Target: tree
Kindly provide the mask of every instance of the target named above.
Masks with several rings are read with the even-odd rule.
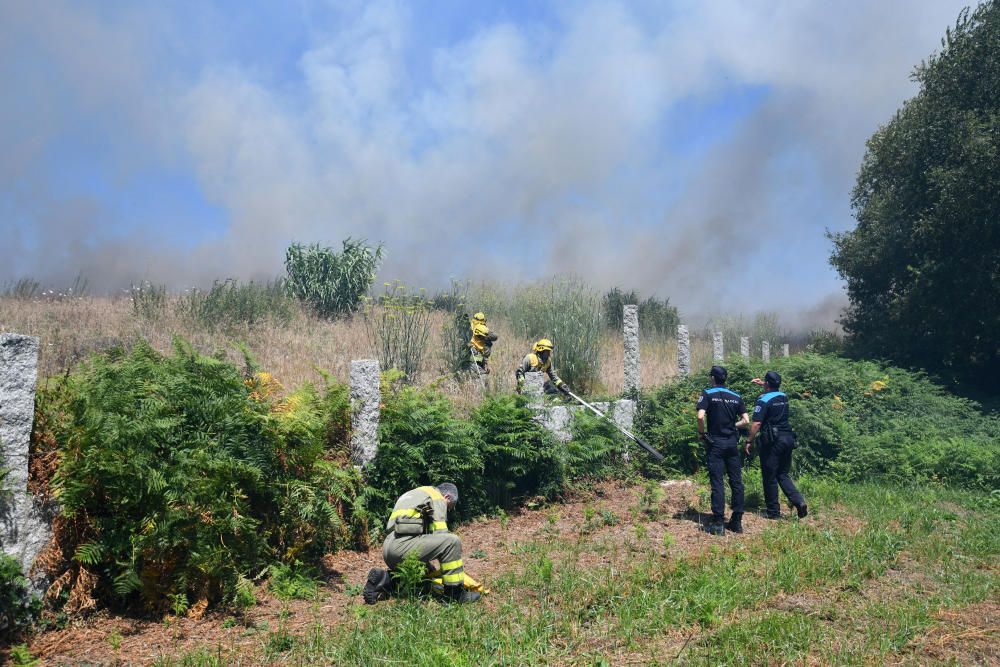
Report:
[[[964,10],[942,41],[942,51],[916,67],[913,76],[922,88],[869,141],[851,200],[858,224],[853,231],[829,235],[835,246],[830,261],[846,281],[850,304],[843,322],[851,350],[924,367],[954,378],[983,378],[1000,370],[1000,0],[990,0],[971,12]]]

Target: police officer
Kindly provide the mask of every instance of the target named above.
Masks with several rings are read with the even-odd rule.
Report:
[[[756,402],[753,415],[753,419],[746,445],[747,454],[756,435],[761,434],[759,449],[762,478],[767,518],[776,519],[781,517],[778,493],[778,486],[796,509],[799,518],[804,518],[808,514],[806,502],[789,475],[793,450],[795,446],[795,436],[788,422],[789,411],[787,395],[779,390],[782,378],[776,371],[768,371],[762,380],[756,377],[752,382],[764,386],[765,392]]]
[[[709,373],[714,385],[703,391],[697,405],[697,420],[699,437],[705,442],[707,449],[707,464],[711,487],[712,521],[708,528],[709,532],[716,535],[723,535],[726,528],[737,533],[742,533],[742,517],[744,510],[744,487],[742,479],[742,466],[738,444],[738,429],[749,426],[749,417],[744,403],[739,394],[725,387],[728,371],[722,366],[713,366]],[[725,508],[725,491],[723,479],[724,472],[728,474],[731,496],[732,513],[728,524],[723,525]]]

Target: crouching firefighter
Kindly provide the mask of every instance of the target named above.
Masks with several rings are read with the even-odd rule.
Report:
[[[481,372],[486,373],[491,372],[488,363],[494,342],[498,339],[497,334],[491,331],[487,325],[485,313],[478,312],[470,319],[471,338],[468,344],[472,361],[478,366]]]
[[[436,487],[424,486],[411,490],[398,498],[386,525],[387,536],[383,546],[383,557],[389,569],[371,568],[363,593],[364,601],[370,605],[390,596],[393,588],[392,571],[412,552],[428,566],[428,572],[439,570],[445,599],[461,603],[475,602],[481,597],[480,591],[467,589],[462,559],[462,547],[460,538],[448,530],[447,513],[458,503],[458,489],[453,483],[443,483]],[[440,567],[434,568],[430,563],[436,560]]]
[[[553,369],[551,356],[553,349],[552,341],[542,338],[534,344],[532,351],[525,356],[515,372],[517,392],[522,394],[525,382],[525,373],[530,372],[545,372],[548,377],[544,384],[543,389],[546,394],[555,394],[559,391],[568,396],[569,387],[558,376]]]

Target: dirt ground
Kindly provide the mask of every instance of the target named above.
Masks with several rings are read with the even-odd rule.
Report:
[[[291,634],[301,633],[318,621],[332,627],[347,618],[352,607],[363,603],[359,595],[347,593],[363,584],[369,568],[383,566],[379,548],[365,552],[345,551],[327,556],[323,563],[330,577],[318,601],[282,601],[269,594],[265,585],[257,589],[259,603],[236,625],[230,612],[210,611],[201,619],[182,617],[163,620],[123,616],[103,612],[73,622],[66,628],[43,633],[32,641],[29,649],[47,665],[151,664],[159,656],[180,654],[204,645],[221,645],[224,652],[237,654],[259,646],[259,636],[247,628],[284,625]],[[629,517],[638,510],[643,488],[608,481],[563,503],[521,511],[502,520],[496,518],[476,520],[457,529],[463,540],[464,559],[469,573],[488,586],[496,576],[514,566],[516,544],[558,536],[620,543],[635,538],[635,524]],[[654,545],[661,555],[679,555],[700,550],[719,539],[700,531],[699,521],[705,518],[691,509],[698,501],[695,484],[681,480],[663,485],[655,520],[646,519],[647,545]],[[747,535],[763,531],[765,520],[748,514],[744,521]],[[663,534],[670,533],[674,539],[665,548]],[[613,515],[612,524],[603,519]]]

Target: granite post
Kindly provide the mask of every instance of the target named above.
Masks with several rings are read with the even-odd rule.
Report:
[[[362,468],[374,459],[378,450],[378,431],[381,399],[380,386],[380,369],[378,360],[351,360],[350,374],[351,428],[351,454],[352,462]]]
[[[625,305],[623,309],[624,362],[624,394],[629,395],[636,394],[640,389],[640,357],[638,305]]]
[[[691,356],[689,332],[687,326],[683,325],[678,325],[677,330],[677,362],[679,374],[683,376],[689,376],[691,372]]]

